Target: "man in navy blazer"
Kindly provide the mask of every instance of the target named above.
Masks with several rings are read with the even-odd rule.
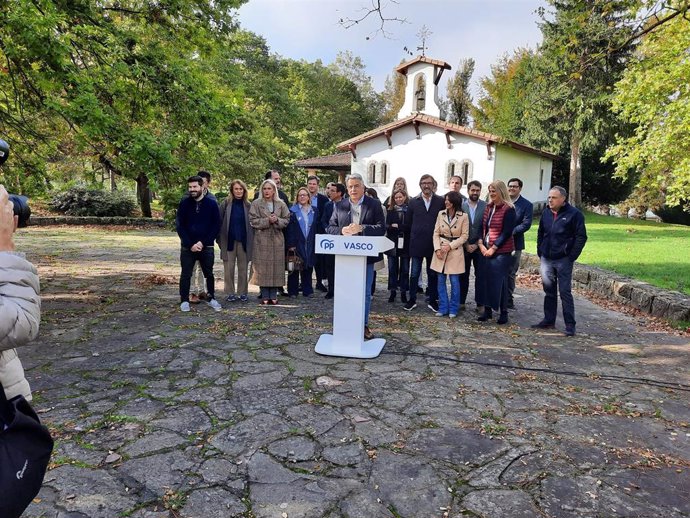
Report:
[[[364,181],[361,175],[353,173],[347,176],[346,183],[349,198],[336,203],[328,226],[327,233],[335,235],[345,235],[384,236],[386,228],[382,206],[379,201],[364,195],[365,189]],[[365,296],[365,319],[364,338],[368,340],[374,337],[368,326],[371,301],[371,290],[374,278],[374,263],[381,259],[381,253],[379,256],[367,257]]]
[[[429,307],[433,312],[438,312],[438,296],[437,273],[430,268],[434,251],[433,242],[433,235],[438,213],[445,208],[444,198],[434,193],[437,183],[431,175],[425,173],[420,179],[419,185],[422,192],[416,197],[410,200],[407,213],[410,226],[410,236],[409,253],[411,260],[410,290],[408,301],[403,308],[409,312],[416,307],[417,288],[423,261],[426,260],[426,268],[428,280]]]
[[[325,228],[321,223],[321,215],[324,213],[326,205],[329,201],[328,197],[319,192],[319,178],[314,175],[310,175],[307,180],[307,188],[309,192],[311,200],[311,204],[318,217],[316,224],[316,234],[324,233]],[[316,254],[315,261],[316,284],[315,289],[325,293],[327,290],[322,281],[327,278],[324,266],[324,260],[325,256],[322,254]]]
[[[326,231],[329,225],[330,219],[333,213],[335,204],[339,202],[344,198],[346,191],[345,185],[338,183],[329,183],[329,195],[330,201],[325,205],[323,215],[320,216],[322,228]],[[328,283],[326,299],[332,299],[334,296],[334,283],[335,255],[323,255],[324,259],[324,268]]]
[[[481,277],[483,273],[482,267],[484,258],[477,244],[482,232],[482,227],[483,217],[486,207],[486,202],[480,199],[482,187],[481,182],[474,180],[468,183],[467,188],[469,198],[462,203],[462,210],[467,214],[470,221],[469,234],[468,239],[464,246],[465,271],[460,277],[460,309],[464,310],[469,287],[470,271],[470,266],[473,265],[475,274],[475,300],[478,311],[483,311],[484,301],[484,294],[483,289],[484,283]]]
[[[513,234],[515,249],[512,254],[512,264],[509,272],[508,287],[509,294],[508,295],[507,308],[514,309],[514,300],[513,295],[515,288],[515,281],[517,272],[519,269],[522,251],[525,247],[524,233],[528,231],[531,226],[533,217],[533,204],[520,195],[523,185],[523,181],[518,178],[511,178],[507,185],[510,197],[516,212],[516,226],[514,227]]]

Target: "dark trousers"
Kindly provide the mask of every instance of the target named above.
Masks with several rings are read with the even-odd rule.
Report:
[[[324,259],[324,267],[325,273],[328,283],[328,295],[334,295],[334,286],[335,264],[335,255],[329,255],[323,255]]]
[[[470,274],[470,266],[473,266],[475,278],[474,289],[474,293],[475,303],[479,306],[485,305],[484,280],[482,277],[483,271],[482,272],[484,258],[479,249],[471,253],[464,251],[465,268],[465,272],[460,275],[460,303],[465,305],[468,293]]]
[[[519,269],[521,258],[522,250],[516,250],[512,252],[512,260],[508,280],[508,289],[509,293],[508,298],[509,303],[513,304],[513,294],[515,290],[516,279],[516,275]]]
[[[301,277],[301,283],[303,295],[306,296],[313,294],[312,279],[313,267],[305,267],[304,269],[291,272],[287,278],[287,289],[288,295],[297,296],[299,291],[300,279]]]
[[[495,310],[499,310],[503,313],[507,312],[508,290],[508,276],[512,258],[509,252],[504,254],[496,254],[489,258],[484,258],[483,264],[485,295],[485,305]]]
[[[417,294],[417,289],[423,261],[426,261],[426,269],[428,281],[427,291],[430,303],[436,303],[438,300],[438,279],[437,272],[433,271],[430,266],[431,265],[432,255],[425,257],[411,257],[411,267],[409,300],[412,302],[416,302]]]
[[[317,283],[321,283],[327,279],[325,264],[326,255],[316,254],[315,257],[315,263],[313,269],[316,274],[316,279]]]
[[[410,268],[410,257],[388,256],[388,290],[394,291],[399,289],[401,292],[405,292],[409,290]]]
[[[563,318],[567,327],[575,327],[576,322],[575,318],[574,301],[571,290],[573,263],[570,259],[566,257],[560,259],[552,260],[541,257],[540,270],[545,295],[544,302],[544,321],[551,324],[555,323],[557,312],[557,293],[560,292],[562,307]]]
[[[188,302],[191,282],[191,278],[195,262],[198,260],[202,270],[206,283],[206,290],[210,299],[215,298],[214,291],[215,281],[213,271],[215,252],[214,246],[206,246],[201,252],[192,252],[189,248],[182,247],[180,253],[181,273],[179,283],[179,289],[180,297],[182,302]]]

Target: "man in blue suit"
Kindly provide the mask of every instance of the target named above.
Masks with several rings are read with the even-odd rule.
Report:
[[[358,174],[354,173],[347,176],[346,183],[349,198],[336,203],[326,232],[335,235],[343,235],[384,236],[386,228],[382,206],[378,200],[364,195],[365,189],[363,178]],[[368,340],[375,337],[368,327],[371,300],[371,289],[374,278],[374,263],[381,259],[381,254],[373,257],[367,257],[365,296],[365,319],[364,338]],[[340,289],[347,289],[342,285]]]
[[[323,214],[320,215],[322,228],[325,232],[329,225],[330,219],[333,213],[335,204],[341,201],[344,197],[346,193],[346,186],[340,183],[329,183],[328,189],[330,201],[325,205]],[[324,255],[324,267],[326,276],[328,283],[327,293],[324,299],[333,299],[334,295],[335,255]]]
[[[316,228],[316,233],[321,234],[325,232],[325,228],[321,223],[321,215],[324,213],[326,204],[329,202],[329,198],[319,192],[319,178],[314,175],[310,175],[307,180],[307,188],[309,192],[312,206],[317,215]],[[323,285],[323,280],[327,278],[324,266],[325,255],[321,254],[316,254],[315,260],[316,286],[314,288],[322,292],[327,292],[327,288]]]
[[[515,288],[515,282],[517,271],[519,270],[522,251],[525,247],[524,233],[528,231],[531,226],[533,217],[533,204],[520,195],[523,185],[523,181],[518,178],[511,178],[507,185],[510,197],[514,205],[516,213],[516,226],[514,227],[513,234],[515,249],[512,254],[512,264],[509,272],[508,289],[509,292],[507,305],[508,309],[514,309],[514,300],[513,295]]]

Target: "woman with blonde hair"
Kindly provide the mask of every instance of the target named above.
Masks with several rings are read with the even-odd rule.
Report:
[[[404,177],[399,177],[395,179],[391,193],[394,193],[400,190],[408,194],[408,190],[406,181]],[[392,194],[384,200],[383,205],[387,208],[393,203],[392,198]]]
[[[252,265],[253,273],[250,283],[260,287],[261,305],[277,304],[277,290],[284,285],[285,277],[285,245],[283,230],[289,223],[289,211],[287,205],[280,199],[276,185],[271,179],[265,179],[260,186],[260,196],[252,202],[249,212],[249,223],[254,230],[253,255]]]
[[[304,297],[309,297],[313,294],[312,273],[316,261],[315,248],[315,238],[318,220],[318,214],[316,208],[312,206],[310,191],[305,187],[300,187],[297,192],[295,204],[290,209],[290,219],[287,230],[287,243],[288,251],[294,252],[302,259],[303,265],[301,270],[296,270],[289,273],[287,282],[288,296],[297,296],[300,289],[300,276],[301,278],[301,289]]]
[[[253,243],[254,231],[249,222],[249,211],[251,205],[248,201],[248,190],[246,185],[242,180],[236,179],[230,183],[230,193],[220,206],[221,228],[218,240],[221,258],[224,265],[224,290],[227,295],[227,302],[241,301],[248,302],[248,264],[251,259]],[[237,265],[237,291],[235,287],[235,269]]]
[[[501,312],[497,324],[504,324],[508,322],[507,302],[508,294],[508,277],[511,265],[511,254],[514,249],[513,230],[516,220],[516,213],[505,183],[499,179],[488,185],[489,201],[483,215],[482,232],[477,244],[484,258],[485,305],[483,315],[477,319],[483,322],[492,318],[492,309]]]
[[[387,208],[386,221],[387,237],[394,243],[394,247],[385,253],[388,257],[388,289],[390,293],[388,302],[395,302],[396,292],[400,288],[402,302],[407,304],[407,292],[409,288],[410,264],[409,250],[410,228],[409,219],[407,215],[409,197],[406,191],[399,189],[393,191]]]

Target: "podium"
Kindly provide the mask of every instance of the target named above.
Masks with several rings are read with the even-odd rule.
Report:
[[[366,275],[367,257],[375,256],[393,247],[394,243],[384,236],[374,237],[316,234],[315,253],[335,255],[335,274],[333,322],[333,334],[321,334],[314,351],[322,355],[365,359],[378,357],[385,343],[385,339],[379,338],[365,341],[363,337],[365,313],[365,297],[370,295],[366,290]]]

